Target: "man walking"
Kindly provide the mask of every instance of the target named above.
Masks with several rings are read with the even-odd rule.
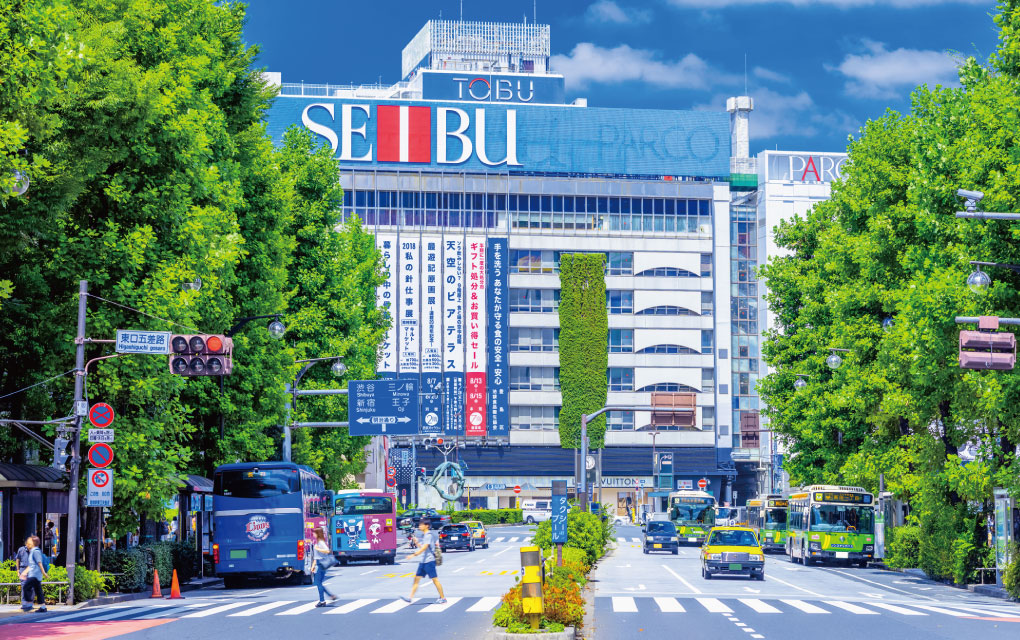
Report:
[[[400,596],[406,602],[411,602],[417,590],[421,577],[429,577],[435,586],[440,598],[436,600],[435,604],[445,604],[446,602],[442,586],[437,578],[435,547],[439,543],[436,534],[430,531],[430,524],[424,516],[419,523],[419,528],[422,533],[422,539],[416,551],[409,558],[420,556],[418,567],[409,596]]]
[[[42,585],[42,580],[48,577],[43,561],[43,555],[40,548],[41,542],[38,536],[30,536],[26,542],[29,553],[28,566],[21,572],[20,577],[22,581],[22,610],[26,612],[31,611],[36,597],[37,597],[41,605],[35,612],[40,613],[47,611]]]

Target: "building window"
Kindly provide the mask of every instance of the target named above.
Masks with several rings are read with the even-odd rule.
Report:
[[[704,368],[702,371],[702,391],[706,393],[712,393],[714,390],[715,382],[714,369],[708,368]]]
[[[696,278],[700,275],[683,269],[671,267],[661,267],[659,268],[649,269],[641,272],[635,275],[642,277],[664,277],[687,278]]]
[[[658,392],[689,393],[698,393],[700,390],[681,383],[662,382],[644,386],[637,391],[642,392]]]
[[[544,367],[510,366],[510,390],[553,391],[559,390],[559,367]]]
[[[609,314],[626,314],[633,313],[633,291],[627,290],[609,290],[607,293],[607,305]]]
[[[633,352],[633,329],[610,329],[609,334],[609,353],[629,353]]]
[[[630,430],[634,430],[634,411],[609,411],[607,414],[607,429],[615,431]]]
[[[550,313],[558,310],[560,295],[560,289],[526,289],[510,288],[510,312]]]
[[[714,345],[713,330],[702,330],[702,354],[712,354],[714,351]]]
[[[558,352],[559,329],[551,328],[510,328],[510,352]]]
[[[713,429],[715,425],[715,408],[706,406],[702,408],[702,428],[707,430],[709,429]]]
[[[671,354],[694,355],[700,355],[700,352],[685,346],[683,346],[672,344],[661,344],[643,348],[636,353],[642,354]]]
[[[511,249],[510,254],[511,267],[509,273],[558,273],[558,266],[559,252],[548,250],[521,250]]]
[[[676,316],[697,316],[697,313],[688,309],[667,305],[661,305],[644,309],[634,314],[637,315],[653,315]]]
[[[633,271],[633,252],[608,252],[606,266],[606,275],[631,275]]]
[[[712,277],[712,254],[708,253],[703,253],[705,254],[701,254],[701,277]]]
[[[511,428],[522,430],[554,430],[558,428],[560,407],[556,406],[510,406],[510,415]]]
[[[609,387],[609,391],[634,391],[634,368],[612,367],[608,370]]]

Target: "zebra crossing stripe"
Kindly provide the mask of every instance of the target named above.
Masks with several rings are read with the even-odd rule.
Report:
[[[100,621],[112,619],[121,616],[136,613],[140,610],[161,609],[172,606],[175,603],[154,603],[148,606],[141,606],[127,607],[92,618],[89,621]],[[164,615],[164,611],[158,611],[160,616]]]
[[[882,602],[869,602],[871,606],[877,607],[908,616],[926,616],[927,614],[902,607]]]
[[[812,614],[826,614],[830,613],[829,611],[808,603],[798,600],[787,600],[785,599],[780,601],[795,608],[805,613]]]
[[[274,601],[276,602],[271,602],[236,613],[228,614],[228,617],[243,617],[255,615],[279,607],[289,604],[292,604],[296,601]]]
[[[461,597],[451,597],[447,598],[447,602],[443,604],[435,604],[429,605],[420,610],[425,613],[431,613],[442,612],[456,604],[456,603],[462,599]]]
[[[716,598],[695,598],[707,611],[714,613],[732,613],[731,609]]]
[[[511,537],[509,540],[510,543],[513,543],[518,541],[519,539],[519,537]]]
[[[612,608],[614,612],[632,613],[638,611],[634,597],[612,597]]]
[[[90,608],[85,610],[63,615],[59,615],[55,617],[49,617],[43,618],[43,621],[48,622],[55,622],[80,618],[103,612],[105,609]],[[116,608],[119,614],[129,609],[138,607],[121,606]]]
[[[173,617],[180,613],[203,607],[209,606],[213,602],[204,602],[200,603],[190,603],[186,605],[174,607],[169,609],[162,609],[152,613],[134,618],[136,620],[142,620],[169,617]]]
[[[780,610],[758,599],[740,599],[738,600],[758,613],[781,613]]]
[[[469,612],[488,612],[495,608],[501,601],[501,597],[484,597],[466,610]]]
[[[685,612],[685,608],[678,602],[676,598],[666,597],[655,597],[654,600],[662,613],[681,613]]]
[[[845,610],[856,615],[878,615],[877,612],[849,603],[840,601],[826,601],[825,603]]]
[[[504,537],[493,538],[492,542],[501,542],[505,541],[506,538]]]
[[[633,539],[632,537],[632,542],[637,543],[638,543],[642,542],[641,538],[634,537]]]
[[[399,599],[371,611],[372,614],[383,614],[394,613],[408,606],[411,604],[400,599]],[[417,602],[421,598],[414,598],[412,602]]]
[[[352,601],[338,607],[328,609],[325,613],[328,614],[346,614],[378,601],[378,599],[372,598],[365,598]]]
[[[277,616],[292,615],[299,615],[316,608],[318,601],[312,601],[287,610],[276,613]]]
[[[626,539],[621,537],[617,537],[615,541],[619,544],[624,544],[626,543]]]
[[[182,616],[182,618],[198,618],[205,617],[223,612],[240,607],[254,604],[254,602],[248,601],[242,601],[240,602],[229,603],[214,608],[192,613]]]

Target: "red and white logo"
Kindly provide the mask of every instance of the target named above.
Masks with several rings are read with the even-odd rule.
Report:
[[[270,532],[270,521],[263,515],[251,515],[245,527],[246,534],[249,539],[256,542],[264,541],[268,536]]]
[[[422,106],[378,105],[377,110],[377,160],[381,162],[398,162],[431,163],[431,108]]]

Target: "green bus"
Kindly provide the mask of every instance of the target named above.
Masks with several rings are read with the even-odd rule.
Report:
[[[764,551],[786,551],[787,527],[789,500],[778,494],[771,494],[763,497],[747,501],[746,505],[747,515],[747,525],[754,529]]]
[[[669,519],[675,523],[678,531],[678,543],[702,543],[707,537],[709,531],[715,524],[715,516],[717,504],[715,498],[707,492],[698,490],[682,490],[672,492],[668,495]]]
[[[860,487],[813,485],[797,491],[789,497],[788,533],[786,552],[794,563],[823,562],[835,561],[864,566],[874,557],[875,541],[875,501],[873,495]]]

